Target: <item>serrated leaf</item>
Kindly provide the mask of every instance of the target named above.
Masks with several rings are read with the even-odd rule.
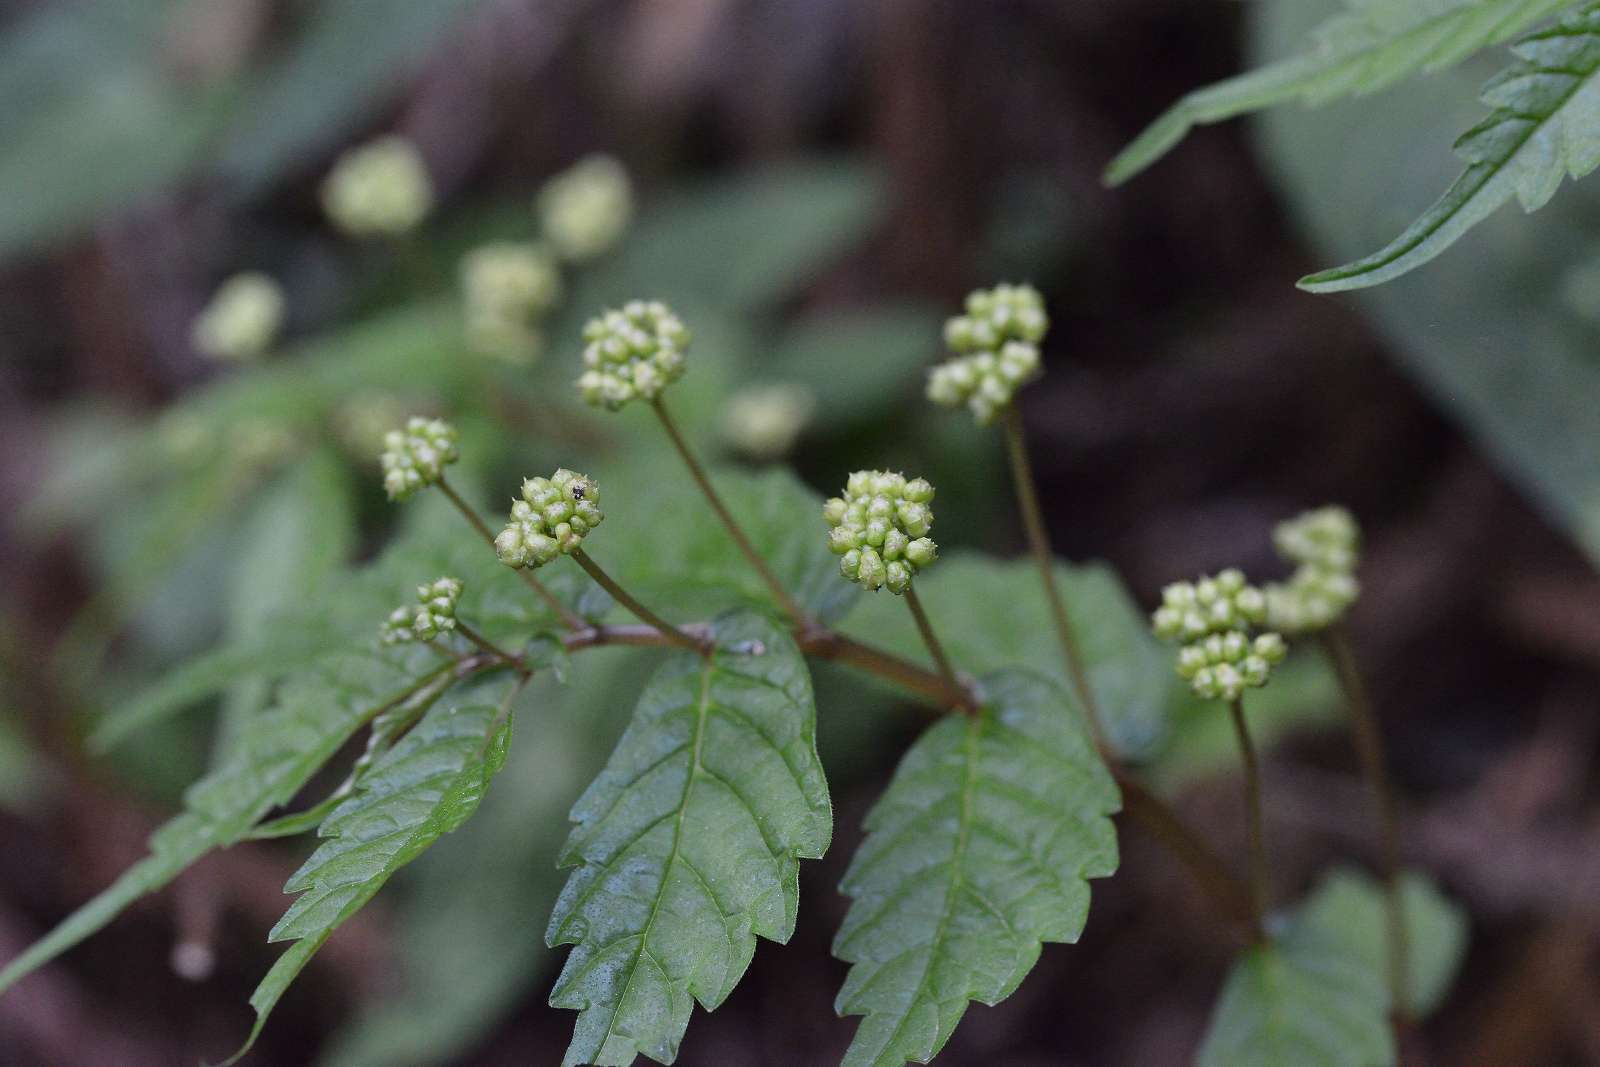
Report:
[[[1174,147],[1196,125],[1216,123],[1246,113],[1297,100],[1314,106],[1342,97],[1375,93],[1415,73],[1443,70],[1480,49],[1506,40],[1570,5],[1571,0],[1350,0],[1349,9],[1335,16],[1316,31],[1316,49],[1192,92],[1163,114],[1107,166],[1105,181],[1113,186],[1128,181]]]
[[[275,963],[249,999],[258,1016],[240,1056],[252,1046],[284,991],[331,934],[370,900],[396,872],[474,814],[490,782],[504,764],[512,729],[511,705],[521,686],[514,686],[502,705],[437,705],[363,776],[354,794],[335,807],[318,832],[326,840],[288,881],[283,891],[301,894],[270,932],[269,941],[297,941]]]
[[[1198,1067],[1279,1067],[1290,1062],[1300,1067],[1390,1067],[1397,1053],[1389,1017],[1390,1001],[1386,971],[1386,923],[1382,889],[1366,875],[1336,870],[1298,910],[1282,934],[1245,952],[1230,973],[1197,1060]],[[1402,895],[1411,952],[1411,989],[1417,1009],[1432,1009],[1452,979],[1464,946],[1464,918],[1422,876],[1410,873],[1404,877]]]
[[[182,870],[212,850],[239,842],[267,812],[288,802],[307,781],[364,724],[383,710],[413,695],[445,674],[447,667],[424,668],[432,659],[415,650],[341,654],[304,671],[286,683],[274,708],[249,720],[228,760],[189,788],[185,795],[185,811],[162,826],[150,837],[150,854],[0,970],[0,992],[105,926],[133,901],[171,881]]]
[[[839,1013],[865,1015],[843,1062],[852,1067],[895,1067],[908,1061],[926,1063],[943,1047],[972,1000],[993,1005],[1014,991],[1036,962],[1044,942],[1076,942],[1087,920],[1091,878],[1111,876],[1119,862],[1112,815],[1120,808],[1119,790],[1059,686],[1041,676],[1013,669],[983,678],[984,709],[976,716],[950,715],[924,733],[901,762],[888,789],[867,819],[869,835],[850,865],[840,889],[854,900],[834,943],[834,954],[854,965],[835,1003]]]
[[[718,650],[708,658],[680,653],[664,664],[640,698],[633,720],[604,770],[573,808],[574,829],[562,853],[562,865],[577,865],[553,912],[547,935],[549,945],[574,944],[549,1003],[581,1012],[564,1064],[628,1065],[640,1054],[671,1064],[696,1001],[711,1011],[728,996],[753,957],[757,936],[784,943],[794,930],[798,904],[798,860],[821,857],[831,837],[831,806],[815,743],[815,708],[805,663],[787,634],[764,617],[740,612],[713,624]]]
[[[1168,730],[1168,705],[1174,688],[1170,654],[1151,637],[1145,617],[1112,569],[1101,563],[1057,564],[1058,580],[1109,735],[1120,751],[1135,759],[1154,753]],[[1028,560],[999,561],[980,553],[959,550],[944,555],[937,570],[917,588],[954,661],[979,674],[1020,664],[1066,684],[1065,667],[1035,566]],[[925,647],[897,597],[865,595],[844,625],[845,631],[917,660],[926,660]]]
[[[1329,293],[1373,286],[1407,273],[1437,257],[1474,226],[1515,197],[1527,213],[1547,204],[1566,177],[1582,178],[1600,165],[1600,4],[1586,2],[1554,26],[1521,39],[1512,49],[1517,61],[1483,89],[1482,101],[1496,110],[1457,142],[1456,150],[1470,166],[1438,202],[1384,249],[1358,261],[1301,279],[1300,287],[1310,292]]]

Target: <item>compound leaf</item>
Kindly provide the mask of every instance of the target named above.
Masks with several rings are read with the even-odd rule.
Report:
[[[241,1056],[254,1042],[283,992],[336,928],[368,903],[396,872],[473,815],[491,779],[504,764],[512,728],[511,703],[521,688],[517,685],[500,706],[438,704],[363,775],[354,793],[332,810],[318,831],[326,839],[287,882],[285,892],[302,893],[268,935],[270,941],[297,941],[275,963],[250,998],[257,1017]]]
[[[1413,74],[1443,70],[1483,47],[1500,43],[1568,6],[1572,0],[1350,0],[1349,9],[1330,19],[1316,31],[1316,49],[1194,91],[1162,115],[1109,164],[1104,180],[1113,186],[1128,181],[1169,151],[1196,125],[1209,124],[1295,100],[1316,106],[1334,99],[1380,91]]]
[[[753,958],[757,935],[784,943],[794,930],[798,901],[798,860],[821,857],[831,838],[831,806],[815,743],[815,707],[806,666],[788,635],[762,616],[742,612],[723,617],[714,626],[717,651],[709,657],[681,653],[668,661],[650,682],[605,769],[573,807],[574,827],[560,861],[576,867],[551,914],[547,942],[574,945],[549,1002],[581,1013],[564,1064],[629,1065],[639,1053],[664,1064],[673,1062],[695,1000],[711,1011],[727,997]]]
[[[1028,672],[1006,670],[983,679],[984,709],[975,716],[950,715],[925,733],[904,757],[886,793],[866,820],[869,833],[840,886],[854,901],[834,942],[834,955],[854,964],[835,1004],[839,1013],[865,1015],[843,1062],[850,1067],[895,1067],[908,1061],[927,1063],[947,1041],[972,999],[993,1005],[1012,993],[1037,961],[1044,941],[1076,942],[1089,909],[1089,878],[1110,876],[1118,865],[1118,848],[1110,815],[1121,807],[1118,789],[1059,685]]]
[[[1481,98],[1495,111],[1456,142],[1456,150],[1470,166],[1440,199],[1387,247],[1361,260],[1301,279],[1300,287],[1310,292],[1327,293],[1373,286],[1403,275],[1438,256],[1472,228],[1515,196],[1527,213],[1546,205],[1566,177],[1581,178],[1600,166],[1600,2],[1582,4],[1553,27],[1527,36],[1512,47],[1517,62],[1487,84]]]

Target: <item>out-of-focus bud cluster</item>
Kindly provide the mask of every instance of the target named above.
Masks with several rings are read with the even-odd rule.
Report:
[[[946,321],[945,342],[958,355],[930,371],[926,394],[934,402],[947,407],[966,406],[980,424],[988,424],[1010,403],[1018,389],[1041,374],[1039,345],[1049,326],[1041,295],[1032,286],[1001,284],[990,290],[977,290],[967,297],[965,314]]]
[[[830,527],[829,549],[840,557],[840,575],[873,591],[887,586],[892,593],[905,594],[917,572],[937,559],[937,546],[927,535],[933,523],[931,505],[935,492],[930,483],[920,478],[908,480],[900,473],[868,470],[851,473],[842,496],[827,500],[822,513]]]
[[[549,179],[538,195],[536,206],[544,236],[562,259],[581,263],[593,259],[612,249],[626,229],[632,217],[632,185],[624,167],[612,156],[596,154],[585,157],[565,171]]]
[[[323,209],[334,226],[351,237],[397,236],[411,231],[424,220],[433,206],[433,187],[425,164],[416,147],[405,138],[388,135],[343,153],[320,186]]]
[[[231,362],[252,362],[263,356],[276,342],[284,322],[285,300],[280,286],[270,276],[257,272],[245,272],[233,276],[223,283],[192,325],[191,336],[195,348],[204,355],[216,360]]]
[[[387,645],[433,640],[441,634],[451,632],[457,628],[456,609],[463,587],[461,580],[451,577],[442,577],[417,587],[418,608],[400,607],[394,610],[380,626],[380,640]]]
[[[558,470],[549,478],[534,478],[523,481],[520,500],[514,502],[507,525],[495,540],[495,548],[500,560],[508,566],[538,568],[565,554],[570,554],[580,547],[586,535],[603,521],[598,485],[584,476],[564,468]]]
[[[1263,687],[1268,681],[1272,666],[1283,660],[1288,648],[1280,635],[1271,631],[1251,637],[1249,630],[1264,623],[1267,617],[1266,598],[1262,591],[1248,584],[1242,572],[1232,568],[1194,582],[1176,582],[1163,589],[1163,604],[1152,615],[1152,628],[1158,637],[1183,642],[1176,661],[1178,674],[1188,680],[1195,693],[1206,699],[1238,700],[1246,687]]]
[[[1352,515],[1342,507],[1328,506],[1309,511],[1277,525],[1273,540],[1280,556],[1298,566],[1287,582],[1269,584],[1266,589],[1268,621],[1275,628],[1292,633],[1305,633],[1322,629],[1340,620],[1359,595],[1359,584],[1354,574],[1359,560],[1359,529]]]
[[[730,396],[723,410],[723,438],[734,450],[752,459],[763,461],[778,459],[789,452],[816,410],[816,394],[808,386],[792,383],[771,383],[745,386]]]
[[[586,369],[575,384],[586,402],[615,411],[634,399],[655,400],[669,383],[684,374],[686,351],[692,336],[682,322],[666,305],[658,301],[631,301],[619,310],[609,310],[585,325],[583,360]]]
[[[542,245],[531,242],[493,242],[471,250],[463,260],[460,268],[468,343],[475,352],[516,365],[528,365],[543,352],[544,338],[539,322],[559,303],[563,289],[559,266],[553,255]]]
[[[384,450],[380,459],[385,489],[390,501],[404,501],[421,489],[438,483],[442,479],[444,467],[459,460],[458,434],[455,428],[442,420],[411,417],[403,430],[392,430],[384,437]]]

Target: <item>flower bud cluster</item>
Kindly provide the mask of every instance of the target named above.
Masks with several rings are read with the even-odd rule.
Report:
[[[632,215],[632,189],[626,170],[614,157],[598,154],[585,157],[567,170],[549,179],[539,194],[536,205],[544,236],[563,259],[574,262],[590,261],[614,247],[628,226]]]
[[[385,489],[390,501],[404,501],[422,489],[438,483],[442,479],[444,467],[459,460],[458,433],[452,425],[441,420],[411,417],[403,430],[391,430],[385,435],[383,452],[380,459]]]
[[[593,481],[564,467],[548,478],[534,478],[523,481],[521,499],[514,502],[508,523],[495,540],[495,548],[500,560],[508,566],[538,568],[565,554],[570,554],[580,547],[586,535],[603,521],[604,515],[599,506],[599,488]]]
[[[933,523],[932,502],[935,490],[924,478],[907,480],[901,473],[868,470],[851,473],[842,496],[827,500],[822,513],[831,528],[828,548],[840,557],[840,575],[873,591],[887,586],[892,593],[903,594],[911,587],[913,576],[937,558],[937,546],[927,535]]]
[[[1359,528],[1350,513],[1341,507],[1329,506],[1312,510],[1279,524],[1274,531],[1274,542],[1280,555],[1298,566],[1287,582],[1270,584],[1266,589],[1268,620],[1274,628],[1295,634],[1320,630],[1338,621],[1360,594],[1355,572],[1359,557]]]
[[[461,272],[467,340],[474,352],[522,366],[534,361],[543,351],[543,334],[538,324],[561,298],[562,282],[559,267],[553,255],[542,245],[530,242],[492,242],[475,248],[462,259]]]
[[[1199,581],[1173,583],[1163,590],[1163,605],[1152,614],[1152,627],[1158,637],[1184,642],[1177,657],[1177,671],[1203,699],[1237,700],[1246,688],[1266,685],[1273,665],[1282,661],[1288,649],[1280,634],[1269,632],[1250,638],[1250,629],[1263,623],[1267,618],[1266,596],[1247,582],[1242,572],[1232,568]]]
[[[1049,326],[1041,295],[1031,286],[1002,284],[991,290],[978,290],[967,296],[966,314],[947,320],[944,340],[958,356],[931,370],[926,391],[929,400],[947,407],[967,406],[980,424],[988,424],[1011,402],[1017,389],[1042,373],[1038,346]]]
[[[414,610],[403,606],[395,609],[380,626],[380,640],[387,645],[433,640],[441,634],[453,631],[457,628],[456,609],[463,587],[461,580],[451,577],[442,577],[417,587],[417,599],[420,607]]]
[[[586,402],[615,411],[634,399],[655,400],[669,383],[682,376],[685,369],[685,355],[692,336],[682,322],[666,305],[658,301],[631,301],[619,310],[608,310],[585,325],[583,360],[586,369],[575,384]]]
[[[257,360],[269,350],[278,338],[285,317],[285,299],[280,286],[269,276],[256,272],[244,272],[226,280],[192,325],[191,336],[195,348],[207,357],[220,361],[249,362]]]
[[[752,459],[766,461],[777,459],[790,451],[812,417],[817,407],[816,393],[803,383],[753,384],[742,388],[729,398],[722,413],[723,439],[736,451]]]
[[[422,222],[433,206],[433,188],[425,164],[414,143],[391,134],[345,152],[321,184],[321,199],[325,213],[337,228],[352,237],[395,236],[409,232]]]

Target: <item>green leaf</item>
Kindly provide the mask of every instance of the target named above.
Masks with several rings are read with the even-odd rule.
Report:
[[[1385,248],[1365,258],[1303,279],[1299,287],[1319,294],[1374,286],[1404,274],[1435,258],[1486,217],[1515,197],[1527,213],[1546,205],[1566,177],[1581,178],[1600,166],[1600,4],[1587,2],[1562,19],[1558,25],[1524,38],[1511,48],[1518,61],[1486,85],[1481,99],[1496,110],[1457,142],[1456,151],[1470,164],[1467,170],[1435,205]]]
[[[1420,872],[1408,871],[1400,876],[1402,912],[1405,917],[1409,966],[1407,997],[1412,1015],[1423,1019],[1441,1004],[1455,978],[1469,941],[1467,917],[1460,906],[1444,896],[1433,882]],[[1387,982],[1387,915],[1385,886],[1363,872],[1342,867],[1328,874],[1300,911],[1300,921],[1325,932],[1367,967],[1377,982]]]
[[[286,682],[275,707],[249,720],[228,760],[185,792],[185,811],[159,828],[150,838],[150,855],[126,872],[107,889],[67,917],[60,925],[0,970],[0,992],[105,926],[132,902],[164,885],[207,852],[239,842],[269,810],[287,803],[360,727],[387,707],[411,697],[446,672],[444,667],[423,668],[435,658],[412,649],[337,655]]]
[[[577,866],[552,913],[546,941],[574,946],[549,1001],[553,1006],[581,1011],[564,1064],[628,1065],[639,1054],[671,1064],[696,1001],[711,1011],[728,996],[752,959],[758,936],[784,943],[794,930],[798,904],[798,859],[821,857],[831,837],[831,806],[815,743],[815,707],[806,666],[787,634],[764,617],[746,613],[721,617],[714,626],[718,649],[711,657],[675,654],[651,681],[606,768],[577,802],[571,816],[576,823],[560,862]]]
[[[1278,1067],[1289,1062],[1301,1067],[1386,1067],[1396,1062],[1386,972],[1386,923],[1382,889],[1364,875],[1338,870],[1305,902],[1280,936],[1245,952],[1230,974],[1197,1060],[1199,1067]],[[1465,919],[1421,875],[1407,874],[1403,882],[1403,901],[1412,951],[1411,988],[1418,1008],[1434,1007],[1452,979],[1464,948]]]
[[[1450,66],[1481,48],[1504,41],[1570,5],[1571,0],[1350,0],[1349,9],[1331,18],[1317,32],[1316,49],[1190,93],[1161,116],[1108,165],[1104,180],[1113,186],[1130,180],[1180,142],[1195,125],[1209,124],[1295,100],[1316,106],[1341,97],[1374,93],[1418,72],[1434,72]]]
[[[1119,861],[1115,830],[1109,816],[1121,807],[1117,787],[1059,686],[1030,672],[1006,671],[983,679],[985,705],[979,716],[950,715],[924,733],[901,762],[888,789],[867,819],[869,835],[850,865],[840,889],[854,900],[834,943],[834,955],[854,964],[835,1004],[841,1014],[865,1014],[844,1061],[850,1067],[893,1067],[908,1061],[927,1063],[944,1045],[972,1000],[992,1005],[1012,994],[1036,962],[1044,941],[1075,943],[1087,919],[1090,894],[1087,879],[1112,875]]]
[[[438,704],[364,775],[354,794],[330,813],[318,833],[327,839],[289,880],[283,891],[301,894],[270,932],[269,941],[297,941],[273,966],[250,997],[257,1019],[240,1056],[252,1046],[284,991],[331,934],[376,895],[396,871],[421,855],[438,839],[457,828],[475,813],[489,783],[504,764],[512,729],[511,705],[521,686],[514,686],[501,706]]]
[[[761,378],[807,385],[817,398],[815,421],[832,429],[885,414],[921,393],[926,368],[940,357],[941,317],[932,307],[911,304],[808,317],[791,327],[760,367]]]
[[[1151,637],[1145,617],[1112,569],[1101,563],[1071,565],[1057,564],[1057,577],[1109,735],[1122,753],[1138,759],[1153,754],[1167,735],[1169,705],[1176,687],[1169,652]],[[999,561],[980,553],[957,550],[947,554],[916,588],[953,660],[965,669],[979,674],[1020,664],[1067,685],[1063,658],[1035,566],[1028,560]],[[902,603],[887,594],[863,597],[844,625],[845,631],[919,661],[926,660],[926,650]]]

